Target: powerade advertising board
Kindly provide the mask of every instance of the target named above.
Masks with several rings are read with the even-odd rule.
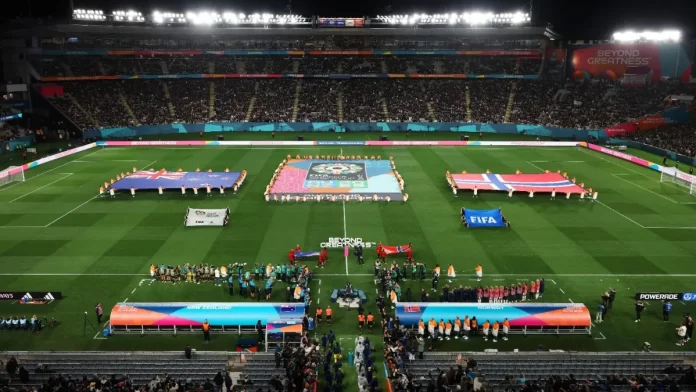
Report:
[[[175,327],[201,326],[206,319],[212,326],[255,326],[259,320],[264,327],[269,320],[301,320],[305,312],[304,304],[300,303],[196,303],[191,302],[187,303],[124,303],[116,304],[112,310],[110,317],[111,326],[146,326]]]

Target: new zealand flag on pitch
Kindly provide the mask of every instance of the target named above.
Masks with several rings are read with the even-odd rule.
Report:
[[[224,187],[230,189],[242,174],[238,172],[170,172],[163,170],[159,171],[138,171],[125,177],[110,186],[115,189],[127,189],[134,188],[139,190],[150,189],[157,189],[161,187],[164,189],[178,189],[184,186],[188,188],[203,188],[209,185],[214,188]]]

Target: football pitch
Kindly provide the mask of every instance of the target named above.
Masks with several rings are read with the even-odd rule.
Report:
[[[634,293],[696,291],[692,283],[696,277],[696,199],[681,188],[659,182],[659,173],[604,155],[576,147],[366,147],[362,146],[266,147],[160,147],[96,148],[26,171],[27,181],[0,187],[0,286],[3,291],[61,291],[65,297],[46,305],[29,306],[0,300],[0,316],[55,316],[59,326],[46,328],[39,334],[0,331],[0,347],[6,350],[180,350],[188,343],[201,348],[199,335],[158,335],[101,337],[92,307],[99,301],[104,306],[105,320],[116,302],[222,302],[243,300],[210,283],[173,285],[149,280],[149,265],[172,264],[286,263],[288,250],[298,244],[305,250],[316,250],[331,237],[347,237],[393,245],[413,244],[415,260],[429,266],[454,264],[459,274],[453,285],[475,286],[471,271],[477,263],[483,264],[485,285],[502,285],[544,277],[547,283],[544,301],[585,303],[593,315],[602,293],[612,287],[618,296],[604,323],[592,327],[593,336],[512,336],[509,341],[495,343],[476,340],[436,343],[435,350],[533,350],[537,348],[596,351],[640,349],[643,342],[650,342],[654,350],[690,350],[689,345],[678,347],[675,329],[684,313],[696,311],[694,303],[675,302],[671,322],[663,323],[661,302],[649,302],[640,323],[634,323]],[[262,196],[277,166],[288,155],[342,155],[392,156],[410,197],[407,202],[345,202],[267,203]],[[488,169],[494,173],[540,173],[543,169],[562,171],[600,192],[597,203],[538,194],[531,200],[526,194],[482,193],[475,199],[462,190],[455,197],[445,181],[445,171],[483,173]],[[236,171],[247,170],[247,179],[238,193],[182,196],[179,191],[157,192],[119,193],[116,198],[96,197],[100,184],[134,167],[144,169]],[[367,247],[365,265],[358,265],[354,257],[345,258],[342,249],[330,249],[327,267],[319,270],[315,260],[306,262],[314,272],[312,316],[316,306],[328,306],[332,289],[341,288],[348,281],[368,295],[367,310],[377,314],[373,276],[374,251]],[[477,209],[501,208],[512,225],[509,229],[466,229],[460,222],[461,207]],[[226,227],[184,228],[185,208],[231,208],[230,224]],[[332,328],[350,350],[357,331],[356,313],[334,307],[334,324],[315,329],[319,336]],[[206,350],[233,350],[236,336],[216,335]],[[417,299],[422,288],[430,289],[430,281],[405,280],[401,290],[411,289]],[[284,284],[274,286],[274,302],[284,302]],[[377,327],[372,341],[381,341]],[[390,257],[402,264],[404,257]]]

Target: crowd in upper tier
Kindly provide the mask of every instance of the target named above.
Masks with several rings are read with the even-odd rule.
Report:
[[[407,73],[434,74],[513,74],[538,75],[541,71],[542,58],[538,57],[500,56],[403,56],[270,56],[259,57],[245,56],[87,56],[69,55],[71,56],[47,56],[31,58],[31,63],[42,76],[63,76],[140,75],[193,74],[347,74],[382,73],[402,74]]]
[[[512,123],[596,130],[635,120],[645,115],[661,111],[669,105],[664,99],[671,94],[692,94],[696,86],[667,82],[645,87],[629,87],[610,81],[563,82],[495,79],[472,80],[462,79],[433,80],[411,79],[363,79],[341,80],[313,79],[191,79],[64,82],[66,96],[50,100],[81,129],[177,123],[236,122],[373,122],[380,121],[403,122],[443,122]]]

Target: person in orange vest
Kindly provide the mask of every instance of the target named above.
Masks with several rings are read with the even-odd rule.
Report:
[[[470,337],[469,336],[471,329],[471,321],[468,316],[465,316],[463,328],[463,339],[466,340]]]
[[[499,329],[499,325],[498,321],[495,321],[492,327],[492,333],[493,339],[492,339],[494,343],[498,341],[497,340]]]
[[[454,328],[453,330],[454,334],[454,338],[457,339],[461,336],[462,330],[462,323],[459,317],[460,316],[457,316],[454,322]]]
[[[451,335],[452,331],[452,324],[451,320],[448,320],[445,325],[445,334],[446,340],[450,340]]]
[[[358,316],[358,325],[361,332],[365,323],[365,315],[361,313],[359,313]]]
[[[318,325],[321,323],[322,319],[322,315],[323,311],[321,307],[318,307],[316,310],[316,317],[315,317],[317,325]]]
[[[489,332],[490,328],[490,323],[487,319],[483,324],[482,328],[483,336],[484,340],[487,341],[488,339]]]
[[[326,317],[328,325],[331,325],[332,317],[332,310],[329,305],[329,307],[326,308]]]
[[[202,327],[204,338],[204,343],[210,343],[211,339],[210,338],[210,325],[207,319],[206,319],[203,324]]]
[[[478,264],[475,268],[476,273],[477,281],[481,281],[483,274],[482,269],[482,265],[480,264]]]
[[[367,322],[370,333],[371,332],[374,324],[374,317],[371,312],[368,312],[367,318]]]
[[[508,340],[507,334],[508,336],[510,326],[509,322],[507,318],[505,318],[503,322],[503,335],[502,339],[506,341]]]

